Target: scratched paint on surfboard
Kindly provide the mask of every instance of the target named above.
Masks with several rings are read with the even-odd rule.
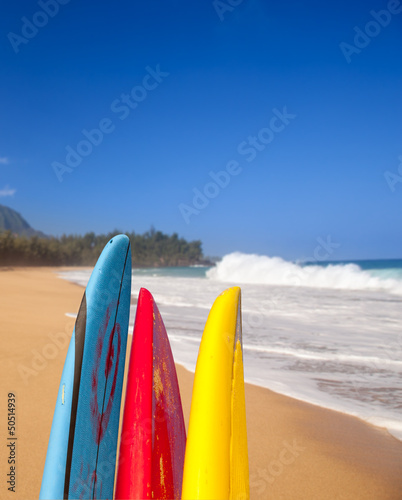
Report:
[[[117,322],[113,327],[108,340],[108,344],[104,361],[104,373],[107,387],[107,382],[112,379],[113,380],[108,398],[105,390],[103,401],[98,402],[98,398],[99,376],[103,366],[101,362],[104,340],[106,340],[105,334],[110,318],[110,308],[108,308],[103,329],[99,334],[96,350],[95,364],[92,373],[92,393],[90,406],[93,437],[95,443],[99,445],[103,438],[109,422],[116,386],[117,377],[121,346],[121,339],[120,326]],[[117,351],[115,356],[115,348],[114,341],[117,341]],[[112,374],[112,367],[115,368]],[[105,401],[107,402],[105,409]]]
[[[166,331],[160,314],[151,294],[146,289],[141,289],[139,294],[132,347],[130,357],[126,399],[125,405],[116,484],[116,499],[137,499],[154,498],[165,499],[180,498],[186,436],[183,414],[175,367]]]
[[[112,462],[99,464],[99,449],[107,431],[112,411],[117,381],[121,349],[121,328],[119,323],[112,324],[111,316],[116,316],[116,308],[117,300],[108,306],[104,319],[99,330],[96,342],[94,361],[89,380],[91,381],[91,391],[88,406],[87,395],[84,396],[82,419],[89,419],[91,423],[91,435],[87,437],[86,444],[79,458],[80,462],[80,471],[71,487],[72,497],[85,498],[102,498],[102,484],[103,476],[112,470]],[[93,443],[87,443],[91,437]]]
[[[120,407],[131,293],[131,252],[129,238],[124,235],[117,235],[107,243],[93,270],[82,300],[66,359],[59,388],[42,481],[40,496],[43,500],[58,498],[112,498],[113,490]]]
[[[115,499],[143,499],[150,498],[152,447],[152,359],[153,355],[152,346],[152,338],[153,334],[152,319],[153,309],[151,300],[141,290],[139,294],[130,355],[127,379],[126,393],[120,442],[119,457],[117,472]]]
[[[118,280],[119,274],[113,273],[105,288],[104,283],[96,289],[95,297],[100,297],[95,303],[86,328],[97,333],[85,338],[84,352],[93,354],[84,359],[81,372],[81,379],[71,465],[71,474],[69,484],[69,498],[112,498],[113,490],[119,416],[128,322],[130,295],[127,287],[123,297],[120,291],[131,278],[131,263],[126,255],[125,266],[121,268],[120,275],[124,273],[124,279]]]
[[[154,301],[154,324],[153,347],[154,364],[153,371],[153,418],[154,422],[153,447],[152,476],[152,488],[153,498],[180,498],[181,492],[185,447],[185,430],[180,396],[178,386],[176,371],[170,346],[162,318]]]

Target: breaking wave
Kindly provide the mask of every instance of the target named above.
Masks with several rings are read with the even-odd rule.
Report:
[[[388,277],[374,276],[368,271],[364,271],[356,264],[330,264],[326,266],[318,265],[302,265],[287,261],[279,257],[274,257],[236,252],[227,255],[214,267],[207,271],[207,279],[228,282],[307,287],[352,290],[379,290],[402,295],[402,280]]]

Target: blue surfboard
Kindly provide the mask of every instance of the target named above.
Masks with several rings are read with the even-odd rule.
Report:
[[[40,494],[40,499],[112,499],[113,492],[121,397],[126,350],[131,292],[131,251],[129,239],[124,235],[118,235],[108,242],[98,260],[84,293],[67,354],[59,388],[49,441]]]

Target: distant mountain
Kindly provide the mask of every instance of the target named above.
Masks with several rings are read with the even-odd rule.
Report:
[[[28,223],[19,213],[12,209],[4,205],[0,205],[0,232],[9,230],[14,234],[31,237],[29,236],[47,237],[44,233],[34,230]]]
[[[0,266],[26,265],[24,266],[47,265],[57,266],[64,265],[94,266],[106,243],[114,236],[117,232],[100,235],[96,235],[92,232],[84,235],[63,235],[58,238],[47,236],[42,232],[34,230],[19,213],[8,207],[0,205]],[[201,240],[187,242],[176,233],[168,235],[152,228],[142,235],[134,232],[126,233],[130,240],[132,251],[132,266],[136,268],[153,267],[175,267],[205,265],[211,265],[211,262],[203,257]]]

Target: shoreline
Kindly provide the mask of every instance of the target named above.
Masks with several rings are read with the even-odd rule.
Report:
[[[381,498],[396,499],[402,497],[402,443],[382,429],[353,416],[307,403],[246,382],[246,404],[249,450],[251,498],[299,498],[320,499],[347,498],[376,499]],[[7,491],[5,481],[1,483],[2,498],[38,497],[57,391],[67,349],[75,320],[66,316],[66,312],[78,311],[83,291],[81,286],[59,278],[56,273],[70,268],[41,268],[17,268],[0,273],[0,336],[2,361],[0,370],[3,405],[6,409],[7,394],[11,391],[17,395],[17,495]],[[188,423],[190,408],[193,374],[178,363],[177,368],[185,419]],[[8,464],[4,445],[0,460],[0,471],[5,478]],[[0,427],[0,436],[6,443],[6,425]]]
[[[356,417],[369,424],[386,430],[393,437],[402,442],[402,421],[398,420],[395,416],[376,416],[374,411],[366,408],[364,413],[363,408],[354,407],[342,399],[328,400],[324,400],[317,397],[311,397],[304,391],[294,390],[294,386],[289,386],[283,391],[274,384],[269,385],[268,379],[264,380],[259,377],[253,379],[253,377],[248,377],[246,372],[245,382],[264,388],[274,392],[294,399],[301,402],[305,402],[318,407],[342,413],[351,416]],[[194,374],[195,369],[195,361],[188,362],[185,358],[179,356],[177,362]],[[84,269],[88,271],[93,269],[89,268],[66,267],[62,271],[78,271]],[[171,344],[174,352],[175,340],[171,338]],[[136,305],[136,299],[132,297],[131,305]],[[230,285],[222,283],[223,288]],[[199,326],[201,335],[203,326]],[[69,282],[69,277],[63,277]],[[272,377],[269,382],[276,380]],[[78,284],[82,286],[84,290],[84,284]]]
[[[402,498],[402,443],[383,428],[379,428],[356,417],[285,396],[260,386],[246,383],[246,404],[251,498],[286,498],[315,499],[352,498],[357,499]],[[194,374],[181,365],[176,364],[181,393],[184,395],[183,410],[187,427],[189,414],[191,405],[189,401]],[[395,481],[396,489],[392,493],[385,490]],[[269,435],[269,449],[265,448],[264,434]],[[358,478],[361,474],[365,477],[363,485]]]
[[[402,444],[402,430],[400,431],[401,437],[399,437],[389,430],[386,426],[371,422],[360,415],[337,408],[326,406],[317,402],[312,402],[297,396],[279,392],[265,385],[259,384],[249,379],[245,378],[245,384],[260,389],[266,390],[276,395],[288,398],[298,403],[305,404],[318,409],[334,412],[352,418],[356,419],[363,423],[380,431],[382,431],[391,438]],[[175,362],[176,366],[179,366],[194,377],[195,371],[185,364],[180,362]]]

